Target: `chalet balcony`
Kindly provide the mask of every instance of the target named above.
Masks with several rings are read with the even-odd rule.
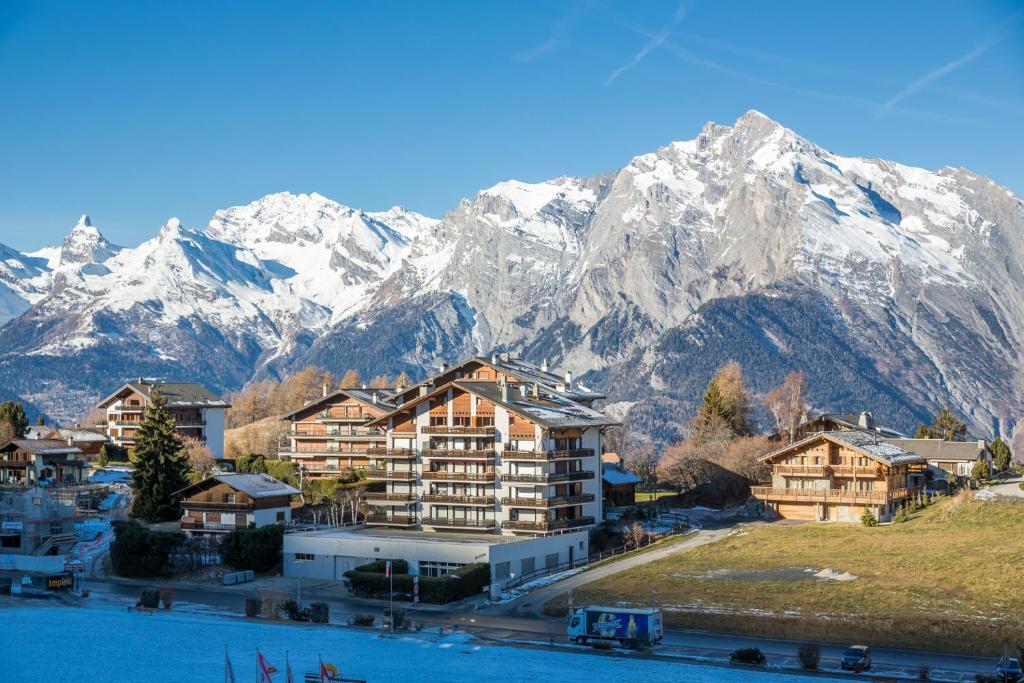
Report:
[[[491,519],[475,519],[451,517],[426,517],[422,519],[422,524],[428,526],[454,528],[481,529],[485,529],[492,530],[497,528],[497,520]]]
[[[379,433],[357,432],[353,432],[342,430],[327,430],[297,429],[289,432],[289,436],[300,438],[314,438],[338,440],[353,441],[365,441],[374,440],[383,441],[386,435]]]
[[[493,436],[495,432],[495,426],[475,426],[453,425],[433,425],[420,428],[423,434],[469,435]]]
[[[421,452],[424,457],[436,459],[488,460],[495,459],[495,451],[491,449],[423,449]]]
[[[181,507],[186,510],[201,511],[232,511],[245,512],[252,511],[254,507],[253,503],[235,502],[201,501],[186,500],[181,501]]]
[[[595,454],[593,449],[571,449],[573,450],[520,451],[506,450],[501,453],[503,460],[516,461],[520,460],[527,461],[547,461],[591,457]]]
[[[382,504],[407,505],[412,504],[418,501],[419,497],[416,493],[406,492],[366,492],[365,497],[366,501],[371,504]]]
[[[181,521],[181,529],[184,531],[201,531],[215,533],[229,533],[241,529],[249,528],[245,525],[232,525],[216,523],[210,523],[199,521]]]
[[[377,469],[366,469],[366,475],[369,480],[383,480],[406,481],[415,481],[418,473],[414,470],[405,470]]]
[[[589,470],[558,473],[524,474],[502,474],[502,480],[510,482],[537,483],[551,483],[588,480],[595,477],[594,472]]]
[[[831,468],[827,465],[775,465],[772,470],[773,474],[784,476],[794,476],[823,478],[831,476]]]
[[[423,480],[438,481],[453,481],[460,482],[464,481],[488,483],[497,481],[497,472],[493,470],[488,470],[477,472],[463,472],[440,470],[434,471],[424,471],[421,476]]]
[[[595,524],[595,518],[590,516],[568,519],[562,519],[535,521],[512,520],[502,521],[502,527],[508,529],[526,531],[544,532],[589,526]]]
[[[125,427],[138,427],[143,423],[139,420],[121,420],[113,419],[108,421],[108,426]]]
[[[913,494],[913,489],[902,488],[885,491],[857,491],[842,489],[791,489],[767,487],[751,487],[751,495],[761,500],[777,502],[823,502],[845,504],[875,504],[884,505],[891,501],[904,499]]]
[[[365,517],[365,523],[368,525],[378,525],[398,527],[408,527],[417,526],[419,523],[415,516],[401,515],[370,514]]]
[[[415,459],[417,455],[417,450],[405,448],[399,449],[390,449],[383,447],[371,446],[366,449],[366,454],[370,456],[389,459],[402,460],[406,460]]]
[[[883,476],[881,470],[881,465],[871,464],[873,465],[858,465],[854,466],[848,465],[830,465],[834,477],[851,477],[880,478]]]
[[[420,499],[426,503],[436,503],[458,505],[474,505],[491,506],[495,505],[497,500],[495,496],[482,496],[460,495],[438,494],[424,494]]]
[[[352,422],[359,423],[364,422],[370,417],[365,415],[355,415],[333,414],[329,411],[322,411],[316,415],[317,419],[325,421],[344,422]]]
[[[596,498],[594,494],[580,494],[582,495],[547,498],[501,498],[502,506],[513,507],[540,508],[551,508],[577,505],[594,502]]]

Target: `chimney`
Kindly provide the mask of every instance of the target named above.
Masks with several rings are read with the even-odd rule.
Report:
[[[534,398],[539,398],[539,386],[536,382],[532,384],[531,389],[531,396]]]
[[[542,362],[541,366],[541,370],[545,372],[549,371],[548,370],[548,361],[546,357]]]
[[[873,429],[874,427],[873,418],[871,412],[861,412],[858,421],[858,426],[863,429]]]
[[[499,361],[499,355],[495,353],[491,355],[491,364],[493,365],[497,365]]]
[[[327,397],[328,393],[329,385],[325,382],[322,386],[322,395],[323,397]]]
[[[437,368],[439,373],[444,373],[448,368],[448,364],[444,362],[442,362],[438,364]]]
[[[509,400],[508,390],[508,386],[507,382],[502,381],[499,385],[500,391],[501,401],[507,403]]]
[[[372,395],[372,400],[373,404],[377,404],[378,400],[378,397],[377,392],[373,392]]]
[[[500,360],[507,363],[509,361],[510,357],[508,353],[501,353],[500,356]]]
[[[363,383],[361,386],[361,387],[363,390],[367,389],[367,384]]]
[[[571,370],[566,370],[564,382],[568,390],[572,390],[572,383],[573,379]]]
[[[427,395],[429,389],[428,385],[424,384],[419,387],[419,394],[421,397]]]

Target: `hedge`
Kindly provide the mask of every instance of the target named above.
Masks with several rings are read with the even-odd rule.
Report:
[[[168,576],[172,573],[169,558],[170,551],[185,539],[181,533],[151,531],[133,520],[112,522],[116,537],[110,548],[111,563],[116,574],[126,577],[141,577]]]
[[[451,573],[441,577],[432,577],[420,576],[419,581],[419,596],[421,602],[443,604],[479,594],[490,582],[490,569],[487,563],[477,563],[463,566]],[[357,597],[386,599],[393,586],[396,599],[411,600],[413,596],[413,577],[406,573],[395,572],[393,577],[386,577],[382,571],[366,571],[367,568],[383,567],[383,561],[377,561],[356,568],[345,573],[345,584],[349,591]],[[403,561],[394,561],[393,568],[400,567],[408,571],[408,565]]]
[[[262,572],[268,571],[278,564],[282,550],[284,530],[282,525],[274,525],[250,529],[238,529],[225,535],[221,545],[222,560],[234,569],[243,570],[249,569]]]

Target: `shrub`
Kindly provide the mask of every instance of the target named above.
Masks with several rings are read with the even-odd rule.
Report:
[[[872,527],[877,526],[878,522],[875,516],[870,509],[866,508],[862,514],[861,519],[862,525],[866,527]]]
[[[897,511],[893,518],[893,523],[903,523],[908,521],[908,517],[907,508],[904,506],[900,506]]]
[[[376,573],[384,574],[386,570],[386,560],[381,559],[356,567],[354,571]],[[397,559],[392,561],[392,572],[397,575],[409,574],[409,568],[407,560]]]
[[[159,599],[164,609],[170,609],[173,604],[175,596],[175,592],[173,588],[168,586],[164,586],[159,589]]]
[[[376,618],[371,614],[361,613],[357,613],[352,615],[349,621],[350,625],[364,627],[371,627],[374,625]]]
[[[1023,491],[1024,491],[1024,482],[1020,482],[1022,483],[1018,484],[1019,488]]]
[[[281,607],[287,617],[292,621],[307,622],[311,620],[311,611],[307,608],[303,608],[294,600],[289,599],[284,602]]]
[[[400,629],[404,627],[406,623],[406,611],[401,609],[393,609],[389,608],[384,611],[385,618],[391,623],[395,629]]]
[[[987,462],[983,460],[978,460],[972,468],[970,477],[974,482],[979,483],[988,479],[990,474],[989,470],[989,466]]]
[[[918,666],[918,680],[929,680],[930,678],[931,670],[929,665],[925,663]]]
[[[286,461],[270,460],[265,460],[265,470],[268,475],[278,480],[293,486],[297,484],[296,467],[294,463]]]
[[[221,552],[224,562],[233,568],[238,570],[249,569],[263,572],[268,571],[278,564],[283,544],[284,529],[280,524],[253,529],[238,529],[227,534],[222,541]]]
[[[255,618],[259,616],[262,608],[262,600],[258,597],[249,597],[245,599],[244,606],[246,617]]]
[[[437,577],[419,577],[420,600],[425,603],[444,604],[479,594],[490,582],[490,569],[488,564],[479,563],[466,565],[445,576]],[[385,599],[393,589],[397,599],[411,600],[413,591],[413,577],[407,574],[396,572],[393,577],[386,577],[383,573],[383,561],[377,561],[346,572],[344,581],[347,589],[356,597]],[[408,570],[408,565],[403,561],[396,561],[392,567]],[[374,571],[379,566],[380,572]]]
[[[759,648],[740,648],[733,651],[730,656],[730,661],[734,663],[750,664],[755,665],[764,665],[767,660]]]
[[[110,549],[111,562],[114,570],[119,576],[140,578],[158,576],[168,576],[171,572],[169,558],[170,551],[184,539],[183,534],[172,532],[155,532],[144,527],[134,520],[126,521],[116,521],[111,524],[117,536]]]
[[[159,592],[156,588],[144,588],[141,593],[141,596],[139,601],[139,605],[146,608],[154,609],[158,607],[160,599]]]
[[[324,624],[329,623],[329,605],[324,602],[315,602],[310,604],[310,611],[311,621],[315,623]]]
[[[810,643],[803,643],[798,649],[798,659],[803,669],[814,670],[818,668],[820,660],[820,649],[816,644]]]

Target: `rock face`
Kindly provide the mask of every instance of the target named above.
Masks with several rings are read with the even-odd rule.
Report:
[[[222,391],[314,363],[339,372],[353,366],[365,375],[404,370],[419,376],[438,361],[501,348],[567,368],[608,392],[616,410],[662,444],[677,438],[704,385],[716,368],[733,358],[741,362],[756,391],[765,391],[793,368],[808,371],[813,405],[821,409],[875,412],[876,418],[908,431],[946,402],[963,414],[979,437],[1012,430],[1024,404],[1024,203],[994,182],[961,169],[921,170],[886,161],[835,156],[757,112],[748,112],[731,127],[708,123],[697,137],[639,156],[615,173],[589,178],[560,178],[540,183],[502,182],[475,195],[437,221],[397,207],[379,214],[352,209],[317,195],[275,194],[245,206],[218,211],[204,230],[188,230],[172,219],[154,238],[131,250],[114,247],[84,218],[60,247],[23,255],[5,248],[0,269],[0,314],[9,320],[0,332],[0,385],[58,417],[70,417],[126,377],[141,374],[196,379]]]

